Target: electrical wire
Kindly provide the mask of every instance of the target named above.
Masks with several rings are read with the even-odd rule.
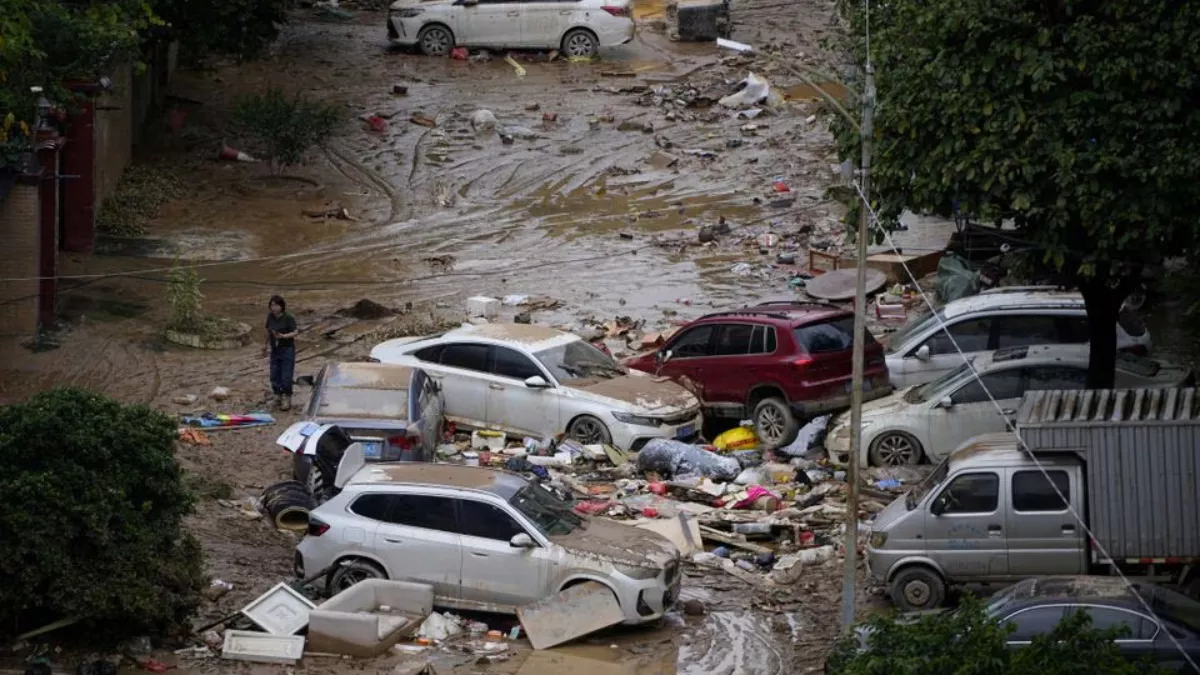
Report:
[[[1000,416],[1005,422],[1005,426],[1014,436],[1026,455],[1031,460],[1083,530],[1092,544],[1109,564],[1145,610],[1162,626],[1162,621],[1128,578],[1122,571],[1074,507],[1052,479],[1046,469],[1023,439],[1015,422],[1005,415],[1002,407],[990,391],[975,368],[972,360],[968,358],[948,329],[947,325],[905,261],[901,259],[901,265],[938,324],[939,329],[944,333]],[[1195,672],[1200,672],[1200,668],[1171,632],[1163,626],[1162,631],[1166,633],[1180,653]],[[868,201],[859,183],[855,182],[855,188],[874,225],[880,225],[877,214]],[[898,254],[900,250],[895,244],[887,228],[881,228],[889,246]],[[861,434],[861,429],[854,432]]]

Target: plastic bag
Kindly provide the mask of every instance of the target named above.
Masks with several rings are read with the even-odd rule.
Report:
[[[718,450],[725,451],[744,450],[757,448],[759,444],[759,440],[753,429],[740,426],[728,430],[722,433],[715,438],[713,444]]]
[[[777,451],[790,457],[801,457],[805,455],[816,446],[820,446],[824,441],[830,419],[829,414],[812,419],[800,429],[796,438],[791,444]]]
[[[721,456],[703,449],[699,446],[668,439],[657,438],[649,441],[638,454],[637,463],[639,471],[651,471],[668,476],[672,476],[695,473],[722,481],[732,481],[741,471],[741,466],[736,459]]]
[[[736,92],[720,99],[718,104],[730,108],[749,108],[765,101],[768,108],[783,104],[783,97],[773,90],[767,80],[750,72],[743,82],[744,86]]]
[[[980,275],[966,259],[950,251],[939,261],[935,288],[942,301],[947,303],[958,299],[976,294],[980,291]]]

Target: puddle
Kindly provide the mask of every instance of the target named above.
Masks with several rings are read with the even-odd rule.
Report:
[[[812,85],[804,83],[783,88],[783,96],[789,100],[814,100],[823,99],[821,93]],[[845,101],[851,96],[845,85],[832,81],[813,81],[818,87],[828,95],[840,101]]]
[[[675,664],[677,650],[667,644],[655,654],[638,655],[638,650],[609,646],[568,646],[547,650],[531,652],[515,675],[673,675],[677,672]]]

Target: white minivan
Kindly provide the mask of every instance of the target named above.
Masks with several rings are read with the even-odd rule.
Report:
[[[886,346],[888,371],[893,385],[899,390],[931,381],[958,368],[969,358],[998,349],[1013,347],[1089,343],[1090,331],[1083,297],[1080,293],[1060,291],[1052,287],[1002,287],[950,302],[941,309],[915,317],[895,332],[880,339]],[[1142,356],[1148,355],[1151,347],[1150,333],[1143,321],[1133,311],[1122,311],[1116,330],[1118,350]],[[944,323],[953,341],[941,327]]]

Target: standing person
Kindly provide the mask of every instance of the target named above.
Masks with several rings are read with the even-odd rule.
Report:
[[[270,357],[270,379],[276,407],[285,411],[290,409],[292,396],[295,359],[295,337],[297,333],[297,325],[293,316],[286,312],[286,302],[280,295],[273,295],[269,300],[269,311],[265,324],[267,335],[267,340],[263,350],[263,357]]]

